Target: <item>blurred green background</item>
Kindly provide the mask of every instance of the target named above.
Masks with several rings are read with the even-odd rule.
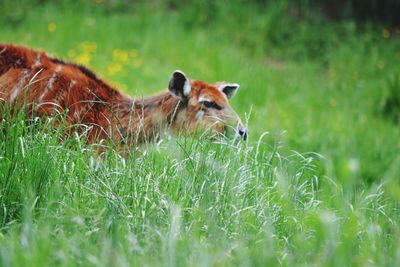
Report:
[[[190,78],[211,81],[222,80],[239,83],[242,87],[230,104],[247,121],[250,135],[249,144],[254,144],[267,132],[263,139],[272,148],[278,146],[286,152],[297,151],[301,153],[314,152],[322,155],[318,168],[318,174],[328,178],[353,200],[373,186],[384,184],[386,197],[394,207],[398,207],[400,196],[400,2],[395,0],[375,1],[350,0],[326,1],[255,1],[199,1],[158,0],[146,1],[111,0],[75,1],[3,0],[0,4],[0,42],[18,44],[44,50],[53,55],[88,66],[113,85],[126,93],[139,97],[165,89],[171,72],[181,68]]]

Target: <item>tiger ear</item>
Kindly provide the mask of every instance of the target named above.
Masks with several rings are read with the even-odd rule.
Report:
[[[191,86],[189,80],[184,73],[178,70],[174,71],[171,78],[169,82],[168,88],[171,93],[175,96],[182,98],[187,98],[191,90]]]
[[[240,86],[239,84],[235,83],[231,83],[227,84],[223,84],[218,87],[218,89],[224,93],[227,97],[229,99],[233,97],[236,93]]]

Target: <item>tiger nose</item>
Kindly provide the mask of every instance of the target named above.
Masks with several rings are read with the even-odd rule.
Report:
[[[241,137],[242,139],[243,137],[244,141],[246,141],[248,136],[248,132],[247,128],[243,127],[241,127],[238,129],[238,133]]]

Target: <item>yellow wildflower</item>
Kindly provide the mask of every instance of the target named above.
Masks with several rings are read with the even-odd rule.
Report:
[[[111,85],[119,90],[126,92],[128,87],[127,86],[126,84],[121,83],[117,81],[111,81]]]
[[[134,58],[138,56],[138,50],[136,49],[131,49],[129,53],[130,57],[133,57]]]
[[[76,62],[83,65],[88,65],[90,63],[91,59],[91,55],[87,53],[85,53],[78,55],[76,58]]]
[[[49,32],[53,32],[57,29],[57,25],[53,22],[52,22],[48,24],[48,30]]]
[[[386,28],[384,28],[382,32],[382,36],[386,39],[388,39],[390,36],[390,31]]]
[[[118,63],[111,63],[107,65],[107,71],[108,75],[112,76],[113,75],[114,75],[122,70],[122,65]]]
[[[115,49],[112,54],[112,56],[113,60],[121,63],[126,64],[129,62],[129,56],[128,52],[124,51],[120,49]]]
[[[87,42],[83,42],[80,46],[84,53],[89,53],[87,54],[94,53],[95,53],[97,49],[97,44],[95,42],[91,42],[85,41]]]

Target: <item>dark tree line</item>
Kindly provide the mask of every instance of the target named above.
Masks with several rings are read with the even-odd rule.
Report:
[[[400,22],[400,0],[342,0],[330,1],[324,0],[326,1],[322,1],[326,9],[327,8],[331,7],[331,15],[335,18],[344,18],[347,16],[352,17],[358,20],[362,21],[373,20],[385,23],[389,23],[398,25]]]
[[[394,26],[400,26],[400,0],[223,0],[219,1],[211,0],[154,0],[149,2],[153,5],[162,4],[173,9],[178,9],[194,5],[196,8],[211,9],[220,8],[231,4],[250,5],[256,5],[261,11],[270,7],[283,4],[293,12],[289,13],[302,17],[305,14],[320,14],[332,20],[353,19],[363,23],[367,21],[374,22],[383,23]],[[0,0],[0,21],[17,21],[22,19],[29,10],[41,4],[52,1],[48,0]],[[135,4],[148,2],[145,0],[101,0],[102,8],[110,12],[117,11],[128,11],[135,7]],[[73,3],[82,6],[96,6],[97,1],[93,0],[78,0],[72,1],[65,0],[52,2],[62,6],[69,6]],[[214,12],[216,10],[203,10],[201,11]]]
[[[397,26],[400,25],[400,0],[287,0],[288,4],[302,12],[306,12],[310,10],[313,10],[321,13],[327,17],[334,20],[349,19],[354,19],[361,22],[369,21],[392,24]],[[254,0],[259,4],[266,6],[275,1],[263,0]]]

